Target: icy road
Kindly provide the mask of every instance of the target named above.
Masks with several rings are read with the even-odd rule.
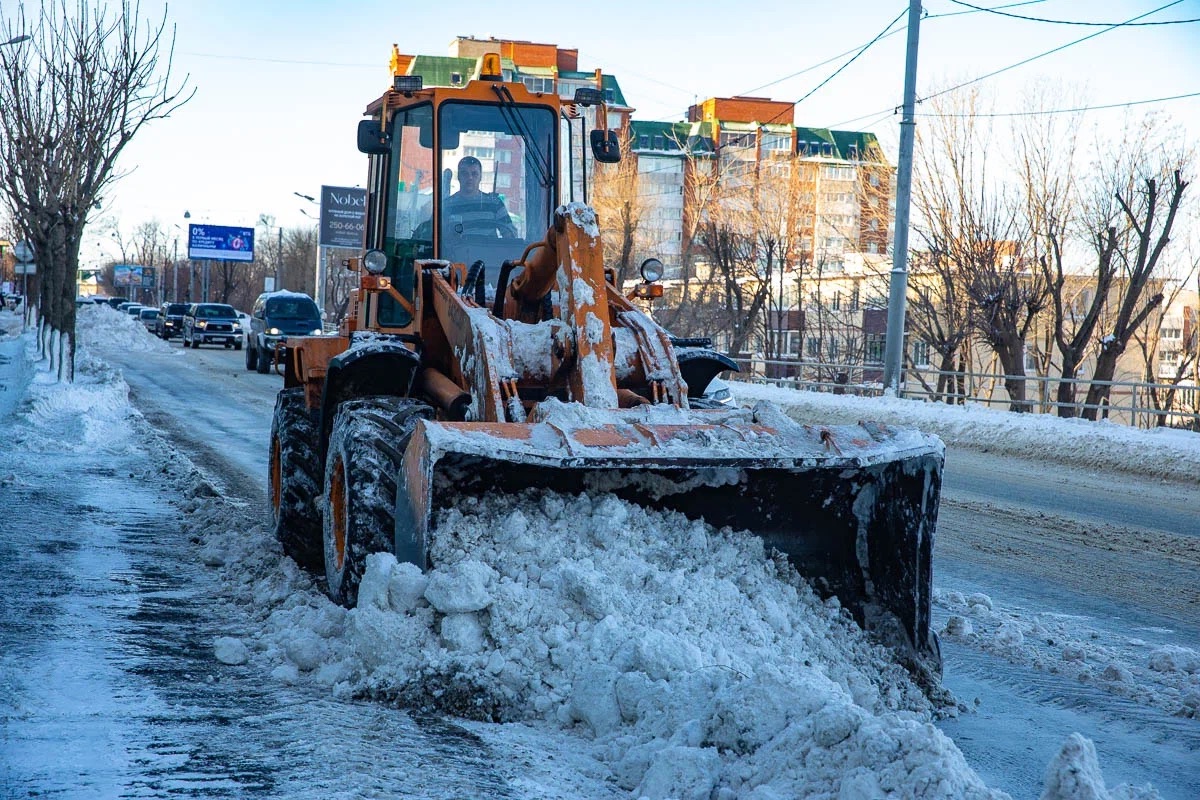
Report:
[[[0,610],[0,797],[684,797],[711,798],[1040,797],[1200,798],[1200,483],[1200,437],[1146,433],[884,401],[815,397],[747,386],[739,391],[788,404],[799,418],[834,422],[869,417],[925,427],[949,442],[935,565],[936,612],[949,687],[963,710],[944,717],[810,594],[770,570],[746,541],[614,503],[553,498],[496,509],[465,509],[455,528],[492,548],[427,579],[382,560],[375,564],[375,604],[348,614],[323,600],[319,587],[279,556],[261,526],[267,438],[278,379],[243,370],[242,353],[161,343],[105,307],[84,315],[80,380],[72,388],[53,384],[12,317],[0,317],[0,565],[5,601]],[[620,555],[584,548],[593,528],[625,537]],[[464,719],[481,716],[472,699],[483,696],[505,724]],[[475,691],[458,709],[451,694],[465,674]],[[439,637],[425,593],[446,608]],[[489,602],[485,628],[471,602]]]

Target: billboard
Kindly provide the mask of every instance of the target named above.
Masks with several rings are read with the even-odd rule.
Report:
[[[366,190],[359,188],[322,186],[319,237],[319,246],[340,247],[361,249],[364,243],[366,208]]]
[[[114,266],[114,277],[113,282],[115,287],[138,287],[142,286],[143,276],[143,267],[138,265],[125,265],[119,264]]]
[[[229,261],[253,262],[254,228],[221,226],[201,224],[190,224],[188,236],[188,258],[195,260],[207,259]]]

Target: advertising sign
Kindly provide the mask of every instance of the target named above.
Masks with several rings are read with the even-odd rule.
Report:
[[[156,285],[156,270],[152,267],[141,267],[141,274],[140,287],[144,289],[153,289]]]
[[[362,248],[364,243],[366,208],[366,189],[357,188],[322,186],[319,237],[319,245],[333,247]]]
[[[254,230],[250,228],[221,226],[201,224],[189,224],[188,258],[194,260],[253,261]]]
[[[114,286],[121,287],[142,286],[143,276],[143,267],[136,265],[114,265]]]

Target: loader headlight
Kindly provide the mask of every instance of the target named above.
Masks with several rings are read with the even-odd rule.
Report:
[[[323,328],[316,328],[311,331],[309,335],[314,336],[318,336],[323,335]]]
[[[648,258],[640,265],[640,273],[643,279],[647,282],[655,282],[661,279],[665,271],[664,266],[661,261],[655,258]]]
[[[368,250],[363,257],[363,264],[369,274],[378,275],[384,272],[387,266],[387,257],[385,253],[379,250]]]
[[[283,334],[280,328],[272,327],[266,330],[266,334],[272,336],[277,336]]]

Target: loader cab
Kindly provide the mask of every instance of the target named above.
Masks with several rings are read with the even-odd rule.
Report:
[[[412,300],[415,290],[414,259],[441,259],[470,266],[482,261],[487,296],[491,297],[503,261],[519,259],[528,245],[543,239],[557,204],[558,114],[557,99],[522,103],[523,89],[490,91],[478,84],[476,92],[429,91],[393,112],[371,161],[366,247],[383,251],[388,257],[387,275],[403,296]],[[411,322],[411,312],[391,298],[381,300],[378,322],[385,327],[404,327]]]

